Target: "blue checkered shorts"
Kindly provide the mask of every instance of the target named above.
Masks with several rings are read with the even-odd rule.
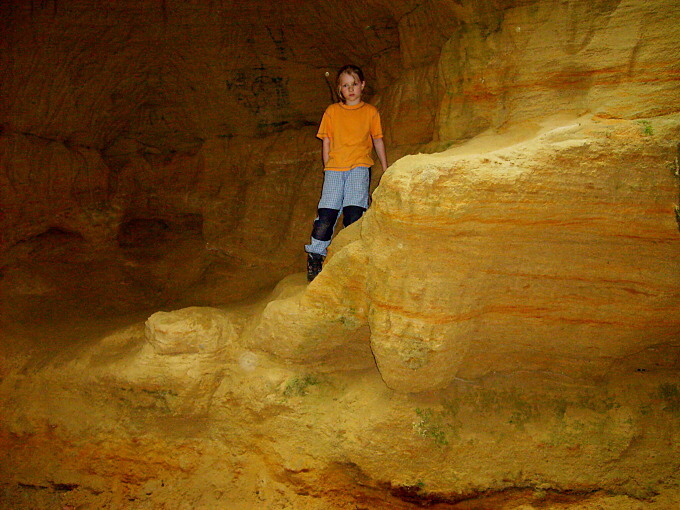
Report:
[[[340,210],[347,206],[358,206],[365,209],[368,208],[370,181],[370,172],[368,167],[356,167],[348,171],[335,171],[329,170],[325,171],[322,196],[318,206],[319,209],[324,208]]]

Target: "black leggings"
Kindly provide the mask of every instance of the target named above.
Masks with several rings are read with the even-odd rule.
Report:
[[[330,241],[332,237],[335,225],[340,211],[335,209],[321,208],[318,211],[318,218],[315,220],[312,233],[312,237],[321,241]],[[360,219],[365,211],[364,208],[357,206],[347,206],[342,209],[343,215],[343,225],[346,227]]]

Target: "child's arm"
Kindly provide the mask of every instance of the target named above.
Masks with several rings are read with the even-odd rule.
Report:
[[[387,164],[387,160],[384,141],[383,138],[374,138],[373,143],[376,153],[382,165],[383,173],[387,170],[388,165]]]
[[[327,164],[329,159],[330,150],[330,146],[331,142],[330,138],[324,137],[322,140],[322,156],[324,167],[324,169]]]

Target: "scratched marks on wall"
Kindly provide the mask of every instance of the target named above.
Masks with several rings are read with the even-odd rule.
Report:
[[[271,70],[263,67],[255,68],[241,68],[234,71],[231,78],[226,81],[227,92],[234,94],[238,102],[255,114],[260,114],[263,110],[287,108],[290,104],[287,86],[288,79],[271,74]]]
[[[564,49],[567,54],[574,55],[584,50],[591,42],[596,33],[607,25],[612,14],[619,6],[622,0],[597,0],[593,1],[577,0],[569,0],[560,4],[556,11],[564,10],[561,14],[564,24]]]
[[[289,93],[289,78],[279,75],[264,67],[239,68],[232,71],[226,82],[227,94],[231,95],[239,104],[256,116],[258,133],[264,134],[283,129],[299,116],[291,104]]]

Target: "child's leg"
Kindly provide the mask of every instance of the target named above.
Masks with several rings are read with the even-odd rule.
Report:
[[[332,171],[325,171],[324,176],[324,180],[321,199],[318,206],[318,214],[315,220],[310,243],[304,247],[306,252],[320,255],[324,257],[327,255],[327,249],[330,244],[336,222],[343,204],[345,177],[346,172]]]
[[[368,206],[369,199],[370,177],[370,169],[366,167],[356,167],[349,171],[347,177],[345,184],[343,202],[342,206],[343,210],[343,225],[348,226],[361,218]]]
[[[324,256],[327,254],[327,249],[330,244],[335,226],[340,212],[338,209],[323,208],[319,208],[317,217],[314,222],[311,237],[311,243],[305,246],[307,253],[315,253]]]

